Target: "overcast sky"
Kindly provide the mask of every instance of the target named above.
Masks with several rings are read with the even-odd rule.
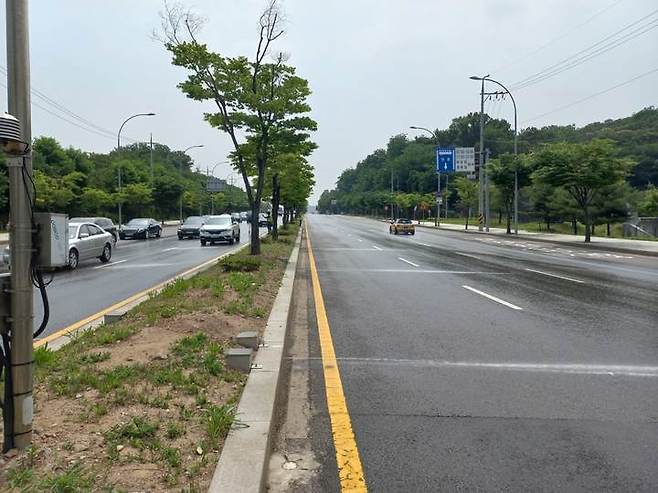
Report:
[[[338,175],[398,133],[414,134],[409,125],[445,128],[453,117],[479,110],[478,83],[468,79],[469,74],[489,74],[510,86],[630,26],[610,41],[646,26],[647,32],[572,69],[515,92],[521,126],[553,124],[582,123],[625,116],[657,102],[658,71],[580,104],[534,120],[530,119],[658,68],[658,4],[653,0],[387,0],[284,0],[287,33],[273,48],[288,53],[300,76],[308,78],[313,94],[310,100],[319,129],[314,138],[320,147],[312,156],[317,182],[311,204],[325,188],[332,188]],[[147,141],[151,131],[155,140],[176,149],[204,143],[205,147],[189,153],[203,170],[225,159],[230,149],[228,138],[202,121],[202,112],[212,107],[187,100],[175,86],[185,74],[171,65],[167,51],[150,37],[163,3],[158,0],[31,0],[30,5],[32,86],[53,100],[113,134],[124,119],[135,112],[157,112],[157,117],[135,119],[125,126],[124,136]],[[208,20],[200,38],[214,50],[228,55],[254,54],[258,20],[265,0],[196,0],[187,4]],[[52,135],[65,145],[104,153],[116,145],[116,138],[88,132],[58,118],[35,106],[33,110],[33,136]],[[488,113],[513,120],[510,103],[491,103]],[[33,96],[34,103],[70,120],[62,111]],[[2,65],[6,68],[5,21],[2,7]],[[214,174],[224,178],[231,170],[220,164]],[[6,95],[3,88],[0,109],[6,110]]]

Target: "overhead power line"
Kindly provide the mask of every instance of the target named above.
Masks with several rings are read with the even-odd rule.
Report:
[[[116,140],[116,132],[102,127],[70,110],[65,106],[59,103],[34,87],[31,87],[31,94],[36,98],[42,101],[46,105],[51,107],[49,108],[34,101],[31,102],[32,105],[69,124],[93,134],[109,139]],[[7,75],[7,69],[0,65],[0,73]],[[138,140],[128,137],[122,137],[126,140],[134,143]],[[0,82],[3,87],[7,87],[5,84]]]
[[[658,67],[646,72],[638,75],[634,77],[610,87],[580,99],[559,107],[552,110],[535,116],[529,119],[523,121],[520,123],[527,123],[555,113],[582,103],[596,97],[612,91],[620,87],[627,85],[652,74],[658,72]]]
[[[658,19],[654,18],[633,29],[632,28],[652,17],[658,13],[658,8],[656,10],[629,24],[623,28],[607,36],[601,40],[554,64],[549,66],[538,72],[522,80],[512,84],[511,89],[516,91],[545,80],[603,54],[636,38],[657,27],[658,27]],[[624,32],[630,29],[632,29],[630,32]]]
[[[525,60],[555,43],[565,38],[578,29],[586,25],[601,15],[614,7],[624,0],[618,0],[598,11],[584,21],[564,31],[556,37],[550,40],[544,44],[516,59],[508,63],[502,65],[492,71],[493,75],[497,73],[519,63],[520,62]]]

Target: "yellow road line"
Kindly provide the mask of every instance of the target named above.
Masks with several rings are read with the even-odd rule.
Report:
[[[149,294],[162,288],[178,279],[204,268],[206,266],[218,261],[226,253],[200,264],[156,285],[139,292],[131,296],[66,327],[34,342],[33,347],[37,348],[75,331],[109,313],[132,303]],[[246,245],[242,247],[227,253],[235,253]]]
[[[344,394],[331,334],[308,230],[306,225],[306,236],[319,335],[328,409],[330,417],[341,489],[344,492],[367,492],[365,478]]]

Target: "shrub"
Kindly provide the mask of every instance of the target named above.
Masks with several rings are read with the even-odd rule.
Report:
[[[225,272],[248,272],[257,271],[261,265],[261,259],[254,256],[238,256],[232,255],[223,258],[219,262]]]

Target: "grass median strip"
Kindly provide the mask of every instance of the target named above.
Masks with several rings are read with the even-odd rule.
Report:
[[[291,251],[298,227],[292,224],[279,242],[264,239],[261,257],[256,260],[245,251],[238,252],[192,278],[177,280],[128,313],[120,322],[74,335],[68,344],[56,352],[43,345],[35,350],[35,428],[33,447],[0,466],[0,490],[37,491],[127,491],[136,488],[146,491],[206,491],[226,435],[232,424],[240,418],[234,413],[247,376],[226,368],[224,355],[238,333],[244,330],[263,331]]]

